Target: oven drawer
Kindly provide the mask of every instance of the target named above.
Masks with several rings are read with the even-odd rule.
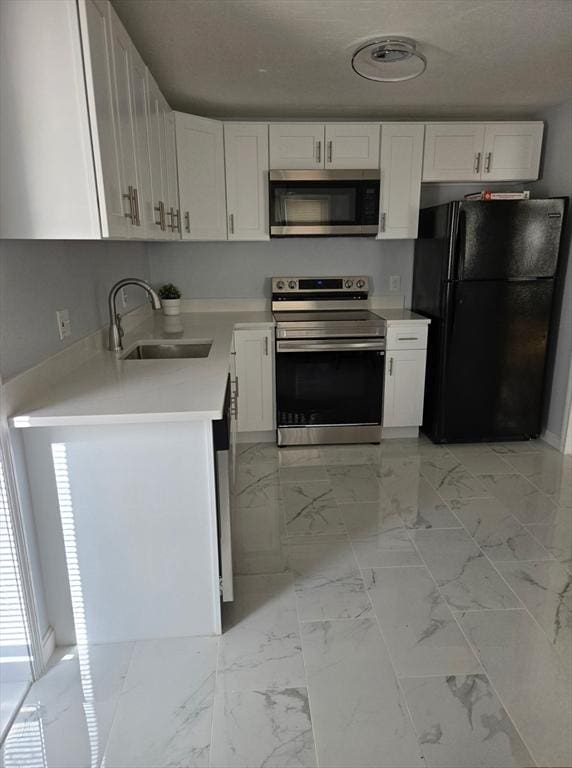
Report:
[[[427,342],[428,328],[427,324],[417,324],[407,325],[404,324],[388,326],[386,334],[386,348],[390,350],[427,349]]]

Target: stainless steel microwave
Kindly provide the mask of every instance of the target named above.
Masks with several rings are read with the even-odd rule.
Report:
[[[272,170],[269,175],[270,233],[271,237],[300,236],[373,236],[379,231],[380,173],[375,170]]]

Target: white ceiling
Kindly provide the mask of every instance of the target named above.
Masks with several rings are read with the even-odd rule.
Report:
[[[344,117],[492,117],[532,115],[543,107],[572,97],[572,0],[113,0],[113,4],[173,108],[217,117]],[[351,54],[361,41],[391,34],[415,38],[428,60],[427,70],[421,77],[405,83],[374,83],[358,77],[350,67]]]

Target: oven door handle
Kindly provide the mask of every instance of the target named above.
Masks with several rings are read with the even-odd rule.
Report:
[[[277,353],[281,353],[333,351],[377,351],[383,354],[385,349],[385,339],[372,340],[354,339],[333,339],[329,340],[289,340],[285,341],[281,340],[277,341]]]

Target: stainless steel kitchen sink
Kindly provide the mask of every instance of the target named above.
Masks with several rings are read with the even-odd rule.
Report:
[[[164,359],[191,358],[207,358],[213,342],[207,341],[208,342],[184,343],[170,343],[166,342],[152,343],[143,343],[139,344],[122,357],[127,360]]]

